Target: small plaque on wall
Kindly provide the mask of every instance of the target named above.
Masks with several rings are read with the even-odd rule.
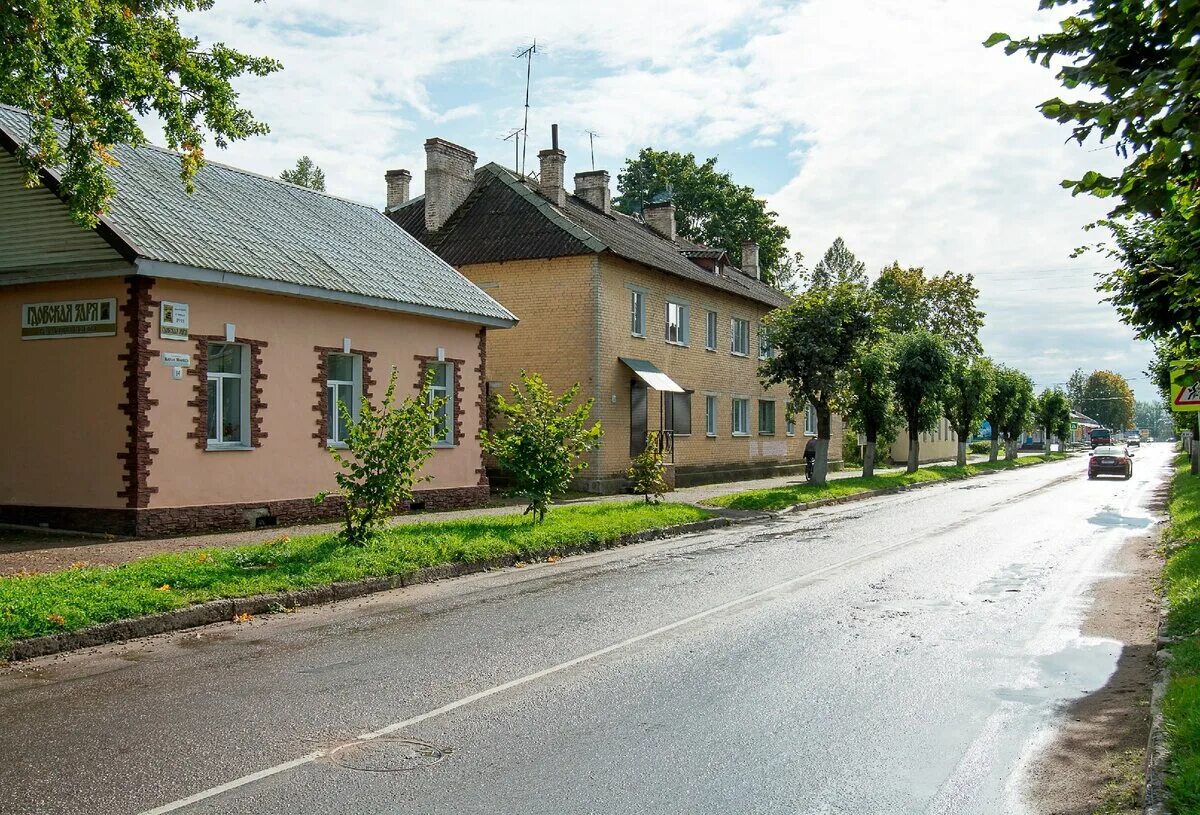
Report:
[[[185,341],[189,339],[189,307],[187,303],[169,302],[163,301],[160,306],[160,338],[165,339]]]

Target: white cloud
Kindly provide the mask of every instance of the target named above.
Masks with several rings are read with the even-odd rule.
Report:
[[[386,168],[410,167],[420,188],[424,138],[437,134],[466,144],[486,160],[512,161],[512,147],[498,138],[520,121],[524,70],[510,54],[536,36],[547,48],[535,61],[532,158],[551,122],[561,122],[563,143],[576,170],[588,152],[586,129],[598,130],[597,165],[616,169],[625,156],[648,144],[721,157],[726,166],[765,148],[780,156],[758,187],[792,230],[794,247],[816,257],[839,234],[873,269],[891,261],[976,274],[989,318],[984,340],[990,354],[1027,369],[1040,382],[1062,382],[1074,368],[1104,365],[1136,375],[1150,356],[1091,289],[1097,257],[1069,258],[1070,250],[1087,240],[1080,227],[1105,213],[1103,202],[1068,196],[1058,181],[1113,162],[1109,155],[1064,144],[1067,129],[1042,118],[1034,106],[1060,90],[1048,71],[980,44],[995,29],[1020,34],[1050,28],[1054,21],[1028,0],[878,2],[874,0],[809,0],[803,3],[738,0],[481,2],[449,0],[440,3],[296,0],[280,5],[225,0],[186,21],[201,38],[280,58],[286,69],[278,75],[239,82],[245,103],[273,127],[271,136],[235,145],[219,159],[274,175],[306,153],[325,169],[333,193],[380,205]]]

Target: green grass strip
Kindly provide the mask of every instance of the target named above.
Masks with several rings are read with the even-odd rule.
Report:
[[[711,517],[709,512],[684,504],[649,504],[631,501],[553,508],[540,525],[519,514],[453,521],[406,524],[388,528],[364,548],[345,546],[335,535],[283,536],[270,543],[157,555],[112,568],[76,568],[64,571],[0,578],[0,654],[7,642],[171,610],[210,600],[316,587],[341,581],[411,573],[423,567],[480,561],[503,555],[534,557],[557,548],[609,542],[628,534],[694,522]]]
[[[1200,812],[1200,477],[1191,476],[1187,455],[1177,457],[1169,506],[1170,520],[1167,536],[1172,545],[1164,571],[1169,608],[1166,629],[1168,636],[1185,638],[1171,645],[1171,677],[1163,702],[1164,730],[1169,751],[1165,778],[1170,812],[1178,813]]]
[[[733,509],[774,511],[821,500],[843,498],[863,493],[923,483],[961,479],[989,471],[1014,469],[1044,462],[1042,457],[1026,456],[1010,461],[987,462],[960,467],[954,466],[930,466],[911,474],[893,473],[868,477],[858,477],[829,480],[823,487],[807,484],[775,488],[746,491],[704,500],[703,504]],[[1051,455],[1051,460],[1060,460],[1066,457],[1057,453]]]

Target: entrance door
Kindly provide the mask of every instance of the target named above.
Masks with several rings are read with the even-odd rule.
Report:
[[[631,457],[639,455],[644,451],[647,440],[647,423],[648,419],[647,406],[647,386],[639,380],[631,380],[630,416],[630,453]]]

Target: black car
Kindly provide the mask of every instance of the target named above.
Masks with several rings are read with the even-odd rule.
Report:
[[[1132,475],[1132,458],[1126,449],[1115,446],[1102,446],[1093,450],[1089,459],[1088,468],[1088,479],[1094,479],[1101,475],[1114,475],[1121,476],[1128,481]]]

